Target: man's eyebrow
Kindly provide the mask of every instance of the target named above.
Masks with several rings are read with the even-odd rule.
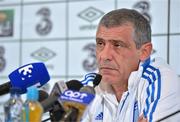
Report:
[[[108,40],[113,43],[118,43],[124,45],[126,47],[130,47],[130,46],[129,42],[125,42],[121,40],[117,40],[111,39],[113,40]]]
[[[95,38],[99,40],[99,39],[103,39],[102,38],[98,37]]]
[[[96,40],[97,41],[103,41],[105,39],[97,37]]]
[[[125,43],[121,40],[110,39],[106,41],[115,42]],[[105,39],[97,37],[96,40],[100,40],[100,41]]]
[[[108,39],[110,40],[106,40],[112,43],[119,43],[127,47],[129,47],[131,45],[127,42],[125,42],[121,40],[117,39],[118,40],[114,39]],[[96,39],[96,43],[98,41],[104,41],[104,39],[102,38],[97,37]]]
[[[110,39],[112,40],[108,40],[112,42],[117,42],[123,44],[128,44],[121,40]]]

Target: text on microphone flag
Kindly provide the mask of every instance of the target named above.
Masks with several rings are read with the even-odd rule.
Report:
[[[94,98],[95,96],[92,94],[84,92],[80,92],[71,90],[67,90],[61,94],[60,99],[63,101],[77,102],[82,104],[86,104],[86,105],[90,104],[90,103]]]

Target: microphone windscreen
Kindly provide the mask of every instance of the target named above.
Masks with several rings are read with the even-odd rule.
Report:
[[[25,65],[17,69],[10,74],[9,73],[9,78],[11,82],[12,87],[17,87],[21,88],[23,93],[25,93],[26,92],[28,87],[31,86],[35,85],[35,86],[39,87],[43,85],[49,81],[50,79],[49,73],[48,72],[44,64],[45,63],[31,63],[26,65]]]
[[[99,74],[95,73],[90,73],[86,74],[84,78],[81,82],[82,84],[86,86],[87,85],[94,87],[96,87],[100,82],[102,78],[103,77]]]
[[[11,85],[10,82],[6,82],[8,83],[1,84],[0,87],[0,95],[3,95],[10,92]]]
[[[83,85],[80,81],[76,80],[71,80],[67,82],[66,83],[66,84],[69,90],[70,89],[75,91],[79,91],[82,86],[83,88]]]
[[[96,74],[96,76],[93,82],[93,86],[96,87],[100,82],[102,78],[102,75],[98,74]]]

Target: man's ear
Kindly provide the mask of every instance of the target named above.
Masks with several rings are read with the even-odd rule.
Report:
[[[141,61],[145,61],[146,59],[150,57],[152,50],[152,43],[150,42],[143,44],[140,49],[140,59]]]

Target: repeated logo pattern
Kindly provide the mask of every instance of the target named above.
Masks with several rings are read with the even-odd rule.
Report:
[[[83,59],[83,64],[82,62],[84,70],[88,72],[91,72],[96,70],[97,68],[96,56],[95,51],[95,47],[96,47],[94,43],[90,43],[86,45],[83,49],[84,51],[88,51],[89,53],[88,52],[88,56],[84,61]]]
[[[39,49],[32,53],[31,54],[32,57],[38,60],[46,62],[47,61],[51,59],[56,56],[56,53],[49,49],[45,47],[43,47]]]
[[[36,29],[37,33],[42,36],[48,35],[51,31],[52,29],[52,21],[50,19],[51,12],[49,8],[43,7],[45,8],[41,8],[37,13],[38,16],[41,16],[41,21],[37,24]]]
[[[93,7],[90,7],[82,11],[78,14],[78,16],[86,21],[91,22],[95,21],[96,20],[101,17],[101,16],[105,13]]]

